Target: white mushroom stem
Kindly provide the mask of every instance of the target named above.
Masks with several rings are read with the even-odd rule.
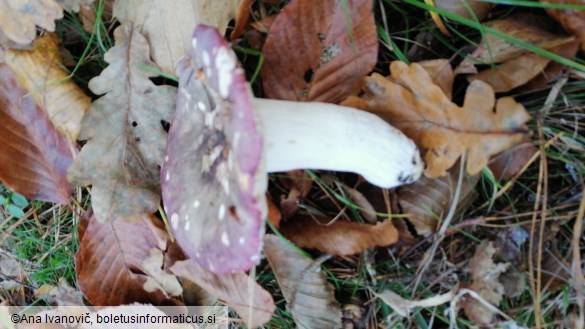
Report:
[[[267,172],[278,172],[299,169],[318,169],[359,173],[368,181],[381,187],[389,188],[419,179],[423,169],[418,150],[412,140],[377,116],[367,112],[332,104],[313,102],[304,103],[287,101],[263,99],[254,99],[253,103],[264,130],[265,162]]]

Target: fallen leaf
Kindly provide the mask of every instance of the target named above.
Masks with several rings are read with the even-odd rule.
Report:
[[[148,46],[143,36],[129,25],[123,25],[114,30],[116,45],[105,54],[105,60],[110,64],[101,74],[90,81],[89,88],[98,95],[106,94],[94,101],[82,121],[82,129],[78,139],[87,141],[68,172],[68,179],[73,183],[84,186],[91,185],[92,204],[96,217],[100,221],[123,217],[130,219],[137,217],[144,213],[152,213],[157,210],[160,200],[159,173],[167,137],[160,121],[169,121],[174,107],[176,88],[168,86],[156,86],[149,78],[154,75],[140,67],[153,67],[154,63],[150,62]]]
[[[266,193],[268,210],[267,219],[277,230],[280,226],[280,224],[282,217],[282,216],[278,207],[273,203],[272,199],[268,193]]]
[[[6,51],[5,62],[11,69],[18,80],[33,98],[38,105],[47,112],[50,120],[59,132],[74,142],[79,134],[82,118],[89,107],[91,100],[71,79],[68,72],[63,69],[63,60],[59,52],[59,39],[55,33],[48,33],[37,38],[30,50],[24,50],[10,49]]]
[[[170,268],[171,272],[180,277],[189,279],[224,301],[235,310],[249,328],[255,328],[264,324],[269,321],[275,309],[275,304],[270,294],[244,272],[238,271],[229,274],[219,275],[209,272],[192,260],[187,260],[177,262]]]
[[[83,298],[83,294],[78,290],[70,286],[64,278],[60,278],[56,286],[50,285],[45,284],[40,287],[34,291],[34,296],[39,299],[42,298],[46,302],[50,302],[55,305],[62,306],[78,306],[84,304]]]
[[[394,243],[398,240],[398,232],[390,219],[373,225],[369,224],[361,224],[342,220],[332,221],[326,218],[297,217],[281,224],[281,233],[301,248],[315,249],[325,253],[337,256],[353,255],[371,247],[388,246]]]
[[[397,197],[402,213],[410,215],[407,219],[414,227],[418,234],[426,237],[436,232],[439,222],[450,210],[457,187],[459,176],[459,164],[448,170],[447,175],[442,177],[433,179],[423,177],[414,183],[400,187],[397,192]],[[476,197],[475,186],[479,180],[479,175],[468,176],[464,175],[462,182],[459,198],[456,208],[455,218],[469,207]]]
[[[154,248],[150,250],[150,255],[142,262],[141,267],[147,279],[143,286],[144,290],[150,293],[153,293],[157,291],[162,291],[166,297],[173,296],[179,296],[183,293],[181,285],[175,276],[163,270],[164,258],[163,252],[159,249]]]
[[[0,180],[11,189],[31,199],[63,204],[68,204],[68,200],[72,192],[72,187],[66,179],[67,170],[72,162],[75,150],[69,141],[56,130],[45,112],[36,105],[34,100],[18,82],[12,71],[4,64],[0,64]]]
[[[573,34],[579,39],[581,46],[581,50],[585,52],[585,11],[576,9],[565,9],[545,8],[545,11],[558,22],[559,22],[566,31]],[[540,2],[544,3],[572,5],[583,5],[583,0],[540,0]]]
[[[147,291],[152,285],[146,283],[153,281],[158,282],[162,281],[160,272],[154,273],[155,277],[148,275],[154,265],[164,270],[161,258],[154,259],[159,264],[148,264],[145,269],[144,264],[151,256],[151,250],[155,249],[161,252],[167,249],[167,235],[160,220],[150,215],[144,214],[137,223],[131,223],[119,218],[113,218],[106,223],[101,223],[91,216],[84,231],[80,235],[80,246],[76,256],[76,277],[78,286],[88,301],[94,305],[121,305],[136,302],[151,303],[157,305],[179,304],[178,300],[171,298],[163,290]]]
[[[505,180],[511,178],[519,172],[538,150],[532,143],[528,137],[523,142],[493,157],[488,164],[489,168],[494,176],[498,180]]]
[[[434,0],[435,7],[445,10],[449,12],[466,18],[480,21],[487,17],[492,8],[496,5],[495,4],[479,0]]]
[[[265,60],[262,72],[264,90],[268,98],[301,101],[317,101],[337,103],[350,95],[358,92],[364,76],[371,71],[377,60],[378,44],[372,9],[372,2],[368,0],[349,0],[345,1],[329,0],[316,1],[308,0],[298,0],[287,4],[271,25],[263,50]]]
[[[320,264],[296,251],[291,245],[275,235],[265,235],[264,240],[264,251],[280,287],[287,302],[287,307],[290,311],[298,328],[341,328],[341,310],[339,304],[335,298],[334,287],[327,280],[326,274],[321,271]]]
[[[121,23],[132,23],[146,38],[152,52],[151,56],[160,69],[167,74],[174,76],[176,67],[179,61],[191,48],[191,39],[193,28],[199,24],[204,24],[217,27],[220,33],[224,33],[230,20],[235,17],[237,7],[241,0],[216,0],[212,1],[190,0],[178,0],[174,1],[158,0],[123,0],[125,1],[114,1],[113,14]]]
[[[524,42],[543,49],[548,49],[572,41],[572,37],[559,36],[548,31],[543,28],[548,23],[540,17],[533,15],[521,15],[517,14],[504,19],[492,20],[483,24],[492,29]],[[476,50],[465,59],[461,65],[471,64],[486,64],[501,63],[518,57],[522,55],[530,53],[526,48],[507,41],[491,33],[486,33]]]
[[[445,176],[447,170],[452,167],[463,152],[467,152],[467,162],[466,171],[471,175],[478,173],[488,162],[490,156],[503,151],[516,144],[529,133],[525,123],[530,117],[523,106],[510,97],[501,98],[496,101],[494,93],[490,86],[480,81],[474,81],[470,84],[462,108],[451,102],[420,65],[414,63],[409,66],[402,62],[396,61],[391,64],[391,78],[387,79],[376,73],[366,79],[364,89],[365,95],[361,98],[351,96],[342,104],[366,110],[380,116],[410,137],[423,149],[426,166],[425,175],[430,178]]]
[[[33,41],[36,36],[36,25],[46,30],[51,31],[55,31],[55,20],[59,19],[63,17],[63,11],[60,5],[54,0],[22,0],[18,1],[4,0],[0,0],[0,32],[7,39],[21,45],[28,44]]]
[[[374,293],[374,295],[382,300],[386,304],[392,308],[399,316],[404,317],[409,316],[412,309],[418,307],[429,307],[441,305],[446,303],[450,301],[454,298],[454,294],[452,291],[444,294],[438,295],[421,300],[409,300],[404,298],[398,294],[391,290],[387,289],[379,293]]]
[[[440,87],[444,94],[450,99],[452,98],[452,93],[454,77],[454,73],[449,60],[443,59],[436,59],[432,60],[428,60],[419,62],[417,63],[422,66],[432,79],[433,83]]]
[[[484,299],[497,307],[503,298],[504,291],[504,287],[499,280],[500,275],[506,271],[509,263],[494,263],[492,258],[496,252],[492,242],[484,242],[476,248],[474,256],[470,260],[467,269],[471,275],[471,283],[469,288],[475,291]],[[477,300],[469,296],[462,298],[462,306],[467,317],[473,321],[481,325],[487,325],[491,323],[493,316],[492,311]]]
[[[304,170],[294,170],[289,172],[284,176],[279,179],[283,184],[285,188],[289,190],[288,194],[286,196],[282,195],[280,197],[280,206],[283,218],[286,220],[293,217],[297,213],[300,203],[304,202],[313,185],[313,180],[309,178],[309,177]]]

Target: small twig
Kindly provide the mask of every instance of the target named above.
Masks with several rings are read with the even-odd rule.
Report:
[[[585,311],[583,287],[584,283],[581,265],[580,244],[580,240],[582,236],[583,226],[583,221],[585,217],[585,187],[579,208],[577,217],[574,223],[572,241],[572,264],[573,286],[576,292],[576,296],[579,313],[578,327],[575,329],[583,329],[585,325]]]

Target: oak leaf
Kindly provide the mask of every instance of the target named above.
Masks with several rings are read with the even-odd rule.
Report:
[[[36,36],[36,25],[46,30],[51,31],[55,31],[55,20],[63,17],[63,11],[60,5],[54,0],[24,0],[20,1],[0,0],[0,33],[4,38],[0,37],[0,40],[5,39],[12,41],[19,45],[23,45],[28,44],[33,41]]]
[[[82,119],[89,106],[91,101],[70,78],[68,72],[63,69],[63,60],[59,52],[59,41],[57,35],[53,33],[48,33],[37,38],[34,43],[31,50],[24,50],[10,49],[6,51],[5,62],[12,70],[19,81],[26,89],[40,107],[46,110],[50,119],[60,133],[67,137],[72,141],[76,140],[79,133]]]
[[[76,150],[66,138],[57,131],[49,119],[46,112],[39,108],[31,96],[18,82],[11,69],[6,64],[0,64],[0,180],[7,186],[28,198],[56,203],[67,204],[73,188],[66,179],[67,170],[71,164]]]
[[[326,274],[321,271],[320,263],[314,261],[295,250],[291,245],[275,235],[266,235],[264,239],[265,253],[285,298],[298,328],[341,328],[341,310],[339,304],[335,299],[334,288],[327,280]]]
[[[105,223],[101,223],[90,213],[83,217],[80,227],[80,246],[76,256],[76,277],[78,286],[88,301],[95,305],[120,305],[136,302],[152,303],[156,305],[180,303],[172,295],[180,295],[180,290],[173,281],[168,271],[169,261],[155,256],[166,251],[169,243],[166,232],[163,228],[160,220],[150,215],[143,215],[137,223],[130,223],[116,217]],[[156,267],[162,271],[153,271],[152,267]]]
[[[391,64],[391,77],[387,79],[376,73],[366,79],[363,98],[351,97],[344,101],[343,105],[356,107],[377,114],[412,138],[423,151],[426,165],[425,175],[430,178],[444,176],[462,154],[467,152],[467,162],[466,171],[471,175],[477,174],[488,162],[491,155],[501,152],[518,143],[529,132],[525,124],[530,118],[523,106],[509,97],[500,98],[496,101],[493,89],[482,81],[474,81],[469,85],[463,106],[459,107],[448,99],[440,88],[434,84],[429,76],[421,66],[415,63],[408,65],[402,62],[396,61]]]
[[[154,75],[140,68],[155,66],[149,58],[149,49],[144,37],[130,25],[122,25],[114,32],[116,45],[105,54],[105,60],[110,64],[100,75],[90,81],[89,88],[98,95],[106,94],[93,102],[82,122],[82,129],[78,139],[87,141],[68,173],[69,180],[76,184],[85,186],[92,185],[92,204],[97,220],[104,221],[116,217],[126,217],[130,219],[144,213],[153,213],[158,208],[160,200],[159,170],[166,144],[167,135],[160,121],[169,121],[174,107],[176,88],[169,86],[157,86],[148,79]]]
[[[231,306],[242,319],[249,328],[255,328],[269,321],[275,309],[275,305],[271,295],[243,271],[236,271],[229,274],[219,275],[208,271],[191,259],[177,262],[170,268],[171,272],[178,276],[192,281],[209,292],[217,296]]]
[[[216,0],[212,1],[190,0],[178,0],[174,1],[158,0],[125,0],[123,1],[114,1],[113,14],[122,23],[133,23],[146,38],[152,52],[151,56],[160,69],[167,74],[175,76],[175,70],[179,61],[191,48],[191,37],[194,27],[200,24],[204,24],[217,27],[220,33],[224,33],[230,20],[234,17],[240,0]]]
[[[388,246],[398,241],[398,232],[391,220],[380,222],[374,225],[368,224],[363,224],[342,220],[332,221],[326,218],[297,217],[290,220],[285,223],[281,224],[281,233],[301,248],[315,249],[327,254],[339,256],[344,256],[356,254],[370,247]]]
[[[329,0],[314,1],[310,0],[297,0],[288,4],[271,25],[263,50],[265,58],[262,74],[264,90],[268,98],[302,101],[318,101],[336,103],[359,91],[362,78],[371,71],[377,59],[378,40],[372,10],[372,2],[368,0],[349,0],[345,1]]]

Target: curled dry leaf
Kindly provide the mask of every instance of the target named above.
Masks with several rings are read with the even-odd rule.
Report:
[[[350,97],[342,104],[366,110],[380,116],[402,131],[423,149],[426,166],[425,175],[430,178],[445,176],[447,170],[452,167],[463,152],[467,152],[467,162],[466,171],[471,175],[478,173],[488,162],[490,156],[505,150],[519,142],[529,132],[525,124],[530,118],[523,106],[510,97],[501,98],[496,101],[494,93],[490,86],[480,81],[473,81],[468,87],[463,106],[459,107],[448,99],[439,87],[433,83],[426,71],[419,65],[414,63],[409,66],[402,62],[396,61],[391,64],[391,78],[387,79],[376,73],[367,78],[364,88],[365,94],[362,98]]]
[[[500,64],[469,76],[469,80],[481,80],[491,85],[496,92],[506,92],[523,85],[540,75],[542,75],[551,62],[549,58],[530,53],[523,49],[491,34],[487,34],[478,47],[461,65],[459,70],[478,61],[485,64],[492,63],[500,63]],[[576,53],[578,41],[571,37],[559,36],[546,31],[541,27],[548,22],[539,19],[529,20],[514,16],[510,18],[492,21],[486,24],[495,30],[513,36],[519,40],[530,44],[534,44],[551,52],[571,59]],[[573,53],[569,49],[574,49]]]
[[[478,246],[473,257],[470,260],[467,269],[471,274],[471,284],[469,288],[475,291],[484,299],[497,307],[502,299],[504,292],[504,287],[499,280],[500,275],[506,271],[508,263],[494,263],[492,258],[496,252],[492,242],[485,242]],[[462,300],[462,306],[467,317],[481,325],[487,325],[491,323],[493,316],[492,311],[477,300],[469,296]]]
[[[73,188],[66,179],[67,170],[72,163],[75,149],[67,139],[57,131],[44,110],[40,109],[28,92],[19,83],[10,68],[4,64],[0,64],[0,180],[7,186],[28,198],[56,203],[67,204]]]
[[[170,268],[171,272],[178,276],[194,282],[231,306],[242,319],[249,328],[255,328],[269,321],[275,309],[275,304],[270,294],[244,272],[238,271],[228,274],[220,275],[209,272],[192,260],[189,259],[177,262]]]
[[[170,283],[168,272],[153,271],[154,266],[165,271],[168,265],[163,262],[163,258],[156,255],[166,250],[168,242],[166,232],[157,218],[144,214],[137,223],[129,223],[119,218],[114,218],[103,224],[97,221],[94,216],[89,217],[89,222],[81,226],[80,239],[80,246],[76,256],[76,273],[77,283],[87,300],[94,305],[121,305],[136,302],[143,302],[158,305],[178,304],[177,300],[168,295],[172,293],[181,293]],[[166,291],[158,289],[154,290],[152,282],[158,282],[160,287],[164,286]],[[155,256],[151,257],[153,248]],[[165,281],[165,285],[159,284]]]
[[[204,24],[217,27],[220,33],[224,33],[230,20],[234,18],[240,0],[215,0],[211,1],[193,0],[177,0],[173,1],[161,0],[125,0],[123,1],[114,1],[113,14],[122,23],[133,23],[146,38],[152,52],[151,56],[161,70],[170,75],[176,75],[175,70],[179,61],[191,48],[191,37],[194,27],[200,24]]]
[[[563,26],[566,31],[576,36],[580,42],[582,51],[585,51],[585,11],[576,9],[565,9],[545,8],[546,12],[553,18]],[[583,0],[541,0],[539,2],[556,4],[577,5],[583,5]]]
[[[297,217],[292,219],[281,225],[281,233],[301,248],[314,249],[331,255],[340,256],[353,255],[371,247],[377,247],[388,246],[398,241],[398,232],[391,220],[380,222],[374,225],[351,222],[343,220],[331,221],[331,219],[325,218]]]
[[[398,190],[397,195],[399,206],[404,214],[409,214],[408,221],[413,224],[415,229],[418,234],[426,237],[436,232],[439,220],[450,210],[457,187],[460,172],[458,164],[448,171],[446,175],[442,177],[433,179],[423,177],[414,183],[403,186]],[[463,178],[458,202],[456,206],[456,216],[466,210],[471,204],[475,198],[474,188],[479,180],[479,175],[470,176],[466,175]]]
[[[519,173],[526,164],[538,150],[532,143],[528,137],[523,142],[493,157],[488,164],[489,168],[496,179],[501,180],[508,179]]]
[[[297,0],[288,4],[271,25],[263,50],[265,61],[262,72],[264,90],[268,98],[303,101],[318,101],[336,103],[359,91],[362,77],[371,71],[376,62],[378,42],[372,11],[372,2],[368,0],[349,0],[345,1],[329,0],[314,1],[310,0]]]
[[[55,20],[63,17],[63,11],[60,5],[54,0],[24,0],[18,1],[4,0],[0,0],[0,33],[4,38],[0,37],[0,40],[4,39],[9,40],[19,45],[23,45],[28,44],[33,41],[36,36],[36,25],[46,30],[51,31],[55,31]]]
[[[434,5],[439,8],[466,18],[477,20],[482,20],[487,17],[487,16],[491,10],[495,5],[491,3],[479,0],[434,0]]]
[[[83,119],[79,139],[87,141],[68,173],[69,180],[76,184],[85,186],[92,185],[92,204],[97,219],[101,221],[119,217],[134,218],[143,213],[154,213],[158,207],[160,201],[159,170],[166,143],[167,135],[160,121],[169,121],[174,107],[176,88],[168,86],[156,86],[149,78],[154,76],[147,71],[141,70],[142,66],[155,67],[149,58],[149,48],[143,36],[129,25],[122,25],[115,30],[116,45],[105,54],[105,59],[110,65],[97,77],[92,79],[89,84],[90,90],[99,95],[106,94],[94,102]]]
[[[266,235],[264,239],[265,253],[279,285],[287,302],[288,308],[291,312],[298,328],[341,328],[341,310],[339,304],[335,299],[334,288],[327,280],[325,273],[321,271],[320,264],[301,254],[288,243],[274,235]]]
[[[82,119],[86,111],[90,106],[91,101],[71,79],[68,72],[63,69],[63,60],[59,52],[58,36],[54,33],[48,33],[37,38],[30,50],[19,50],[11,49],[6,51],[5,62],[11,69],[16,77],[40,107],[46,111],[51,121],[60,133],[73,141],[77,139],[80,129]]]

